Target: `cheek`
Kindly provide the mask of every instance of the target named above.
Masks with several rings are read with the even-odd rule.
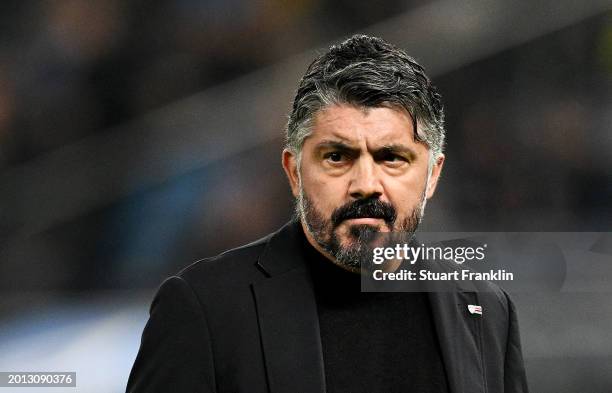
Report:
[[[395,179],[396,181],[389,183],[386,188],[387,195],[390,201],[396,209],[398,216],[405,216],[412,213],[413,209],[420,204],[425,186],[425,179],[411,178],[399,179]]]
[[[316,206],[322,213],[329,214],[344,203],[344,195],[346,194],[346,190],[343,186],[342,182],[337,179],[323,179],[312,177],[303,177],[303,189]]]

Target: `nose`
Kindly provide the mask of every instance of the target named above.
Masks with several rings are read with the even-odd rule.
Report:
[[[375,161],[370,157],[360,157],[352,168],[351,181],[350,179],[349,192],[350,196],[355,199],[378,198],[383,194],[383,189],[381,181],[378,174]]]

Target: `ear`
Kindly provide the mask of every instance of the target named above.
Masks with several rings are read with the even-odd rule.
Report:
[[[299,175],[297,167],[297,158],[295,154],[287,149],[284,149],[282,153],[282,165],[284,170],[286,174],[294,197],[297,197],[299,194]]]
[[[427,199],[430,199],[433,195],[436,189],[438,182],[443,166],[445,159],[445,154],[440,154],[435,163],[433,164],[431,176],[429,182],[428,188],[426,194]]]

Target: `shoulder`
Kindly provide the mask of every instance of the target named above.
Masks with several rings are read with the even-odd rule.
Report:
[[[484,281],[474,281],[473,283],[480,297],[485,296],[489,298],[502,308],[505,312],[508,310],[510,299],[506,291],[498,284],[494,282],[490,281],[482,280]]]
[[[227,285],[228,281],[236,282],[249,281],[262,275],[262,273],[257,267],[257,262],[260,256],[263,252],[272,234],[252,242],[226,251],[218,255],[211,257],[198,260],[192,263],[174,275],[180,278],[193,287],[197,287],[203,284],[216,285],[220,284]]]

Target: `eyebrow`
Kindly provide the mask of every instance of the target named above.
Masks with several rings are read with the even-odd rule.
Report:
[[[416,158],[417,154],[413,149],[408,146],[400,144],[388,144],[390,145],[385,145],[376,151],[382,153],[389,153],[402,154],[406,156],[411,160]]]
[[[320,150],[328,148],[344,151],[358,151],[359,149],[351,146],[345,142],[333,140],[324,140],[317,144],[315,147],[316,150]]]
[[[415,151],[408,146],[401,144],[388,144],[376,149],[373,153],[374,155],[387,154],[391,153],[404,155],[411,160],[415,159],[417,155]],[[323,140],[315,146],[315,150],[319,151],[327,148],[349,153],[356,153],[361,150],[352,146],[344,142],[336,140]]]

